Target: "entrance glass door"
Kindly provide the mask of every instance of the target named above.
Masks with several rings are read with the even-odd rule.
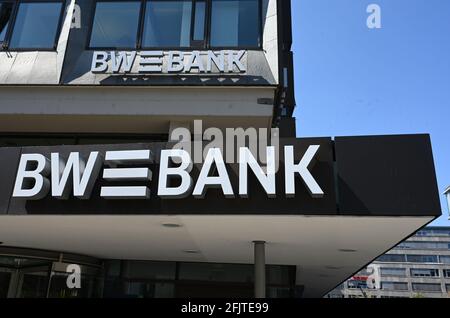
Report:
[[[0,298],[89,298],[101,296],[101,279],[98,268],[84,265],[80,265],[81,272],[80,277],[80,288],[69,288],[67,283],[68,277],[70,280],[70,273],[66,272],[67,265],[71,264],[49,260],[45,260],[29,258],[23,258],[11,256],[0,256]]]
[[[6,256],[0,256],[0,298],[41,298],[46,297],[48,286],[48,279],[50,275],[51,265],[51,261],[30,259]]]
[[[26,268],[22,268],[18,270],[17,291],[15,297],[18,298],[46,298],[48,293],[49,281],[51,265],[49,264],[46,265]],[[14,280],[10,283],[14,284]]]

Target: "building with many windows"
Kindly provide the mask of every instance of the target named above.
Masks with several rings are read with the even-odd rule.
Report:
[[[406,298],[415,297],[438,298],[450,298],[450,227],[427,227],[420,230],[409,238],[378,258],[366,268],[328,294],[327,297],[359,298],[363,297],[384,298]]]
[[[199,296],[258,297],[320,297],[369,262],[441,214],[430,136],[420,135],[296,138],[293,59],[290,0],[0,0],[0,215],[0,297],[195,297]],[[81,274],[81,287],[66,284],[70,274]],[[325,114],[321,120],[333,120]],[[257,144],[259,152],[250,147]]]

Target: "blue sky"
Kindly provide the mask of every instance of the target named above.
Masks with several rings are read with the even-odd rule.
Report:
[[[297,118],[297,134],[302,137],[426,133],[431,135],[439,188],[441,193],[450,182],[450,0],[292,0],[297,110],[295,114]],[[366,23],[367,17],[366,8],[373,2],[381,7],[382,29],[368,29]],[[432,225],[450,225],[445,197],[441,196],[444,215]]]

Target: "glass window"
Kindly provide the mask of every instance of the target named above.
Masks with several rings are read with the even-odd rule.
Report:
[[[440,249],[445,250],[450,249],[450,244],[446,242],[419,242],[405,241],[407,242],[403,242],[396,247],[396,248],[407,249],[419,249],[417,250],[426,249]]]
[[[404,268],[381,268],[381,276],[391,276],[404,277],[406,276],[406,272]]]
[[[439,277],[439,270],[437,269],[411,269],[411,276],[414,277]]]
[[[407,260],[408,262],[419,263],[436,263],[438,262],[437,257],[436,255],[407,255]]]
[[[450,284],[446,284],[446,290],[449,294],[450,292]]]
[[[62,3],[58,2],[22,2],[19,6],[17,15],[12,34],[10,44],[10,48],[25,48],[48,49],[54,48],[57,33],[61,14]]]
[[[381,288],[384,290],[392,290],[396,291],[400,290],[401,291],[408,290],[408,285],[407,283],[399,282],[381,282]]]
[[[368,288],[367,283],[367,281],[361,280],[350,280],[347,282],[349,290],[350,289],[366,289]]]
[[[11,274],[12,273],[3,271],[0,268],[0,299],[3,299],[7,297],[10,283]]]
[[[291,289],[286,287],[268,287],[267,290],[267,298],[290,298],[291,296]]]
[[[49,279],[49,271],[42,271],[40,272],[33,272],[24,274],[22,283],[21,288],[18,293],[18,298],[42,298],[46,297],[46,295]]]
[[[377,261],[382,262],[405,262],[405,255],[397,254],[387,254],[380,256],[377,260]]]
[[[269,265],[271,266],[266,266],[266,281],[268,285],[288,285],[292,282],[294,278],[293,277],[295,273],[295,270],[293,273],[293,268],[288,266],[274,265]]]
[[[173,262],[164,262],[142,261],[126,261],[125,264],[122,264],[122,269],[124,277],[132,279],[140,279],[163,280],[174,280],[176,272],[176,264]]]
[[[420,283],[419,283],[413,283],[412,285],[412,289],[415,291],[434,292],[441,292],[441,285],[439,284]]]
[[[444,277],[449,278],[450,278],[450,269],[444,269],[443,271]]]
[[[417,232],[416,235],[417,236],[450,236],[450,229],[446,228],[426,228],[428,229],[423,229]]]
[[[67,285],[67,280],[70,275],[71,274],[59,272],[53,272],[50,281],[50,286],[48,292],[48,298],[98,298],[100,295],[100,279],[95,276],[89,275],[80,275],[81,283],[81,288],[70,289]]]
[[[0,2],[0,42],[4,42],[10,21],[13,7],[13,4],[8,2]]]
[[[90,42],[90,47],[111,48],[136,48],[139,21],[141,2],[139,1],[115,2],[116,1],[105,2],[97,2],[94,19],[92,27],[92,32]]]
[[[446,256],[442,255],[444,256],[440,256],[440,262],[446,264],[450,264],[450,255],[448,256],[444,255]]]
[[[195,8],[194,27],[193,40],[196,41],[200,41],[204,40],[205,32],[205,28],[206,6],[206,2],[204,1],[196,1],[195,4]]]
[[[181,263],[179,270],[179,280],[189,280],[217,282],[236,282],[249,283],[253,282],[254,273],[253,272],[253,267],[250,265],[226,264],[191,263]]]
[[[261,29],[259,0],[212,0],[211,17],[211,41],[210,45],[213,47],[258,47],[260,44],[260,29]]]
[[[129,282],[125,284],[126,288],[124,297],[131,298],[173,298],[175,295],[175,287],[173,283],[157,282]]]
[[[147,1],[144,25],[142,45],[146,47],[190,47],[191,24],[192,16],[192,1]]]

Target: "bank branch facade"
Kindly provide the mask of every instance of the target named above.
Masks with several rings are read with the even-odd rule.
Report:
[[[290,2],[282,0],[0,0],[0,297],[281,297],[320,297],[441,214],[430,136],[420,135],[296,138]],[[81,286],[70,286],[67,279],[74,268],[80,270]],[[229,131],[238,142],[229,146]],[[191,138],[180,138],[187,131]],[[324,114],[321,120],[333,120]]]

